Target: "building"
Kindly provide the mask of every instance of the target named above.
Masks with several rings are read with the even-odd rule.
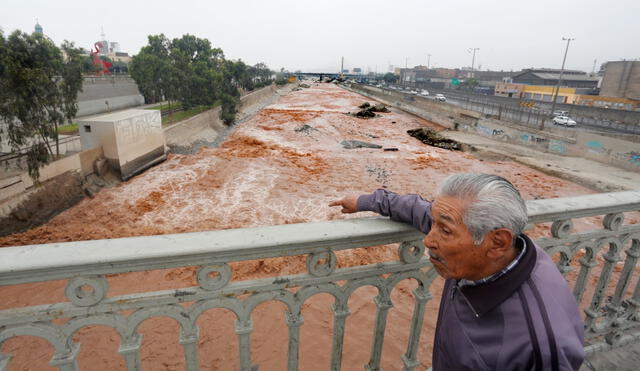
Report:
[[[123,181],[145,169],[166,159],[164,130],[162,130],[160,110],[147,110],[131,109],[85,119],[78,121],[82,151],[94,148],[102,147],[104,155],[111,167],[119,172]]]
[[[636,110],[640,109],[640,101],[616,97],[605,97],[586,93],[591,89],[586,89],[563,87],[559,87],[556,103],[573,104],[594,107],[628,110]],[[495,95],[504,97],[545,102],[552,102],[555,86],[517,84],[506,82],[498,82],[495,86]]]
[[[512,78],[513,83],[530,85],[551,86],[557,86],[561,70],[557,69],[526,69],[513,75]],[[580,88],[597,89],[598,83],[598,78],[589,76],[588,74],[582,71],[572,70],[564,70],[560,86],[576,88]]]
[[[34,32],[38,34],[43,34],[43,29],[42,27],[38,22],[37,20],[34,30]]]
[[[640,100],[640,61],[616,61],[606,63],[600,91],[600,95],[606,97],[612,97],[629,99],[634,100]]]

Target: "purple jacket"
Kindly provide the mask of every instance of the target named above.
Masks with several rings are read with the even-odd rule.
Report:
[[[523,233],[519,241],[527,246],[525,254],[514,268],[496,280],[476,286],[459,287],[454,279],[446,280],[441,299],[434,342],[432,365],[433,371],[461,370],[578,370],[584,359],[583,338],[584,334],[577,304],[565,280],[550,257]],[[360,196],[357,203],[359,211],[373,211],[397,221],[409,223],[425,233],[429,233],[431,226],[431,203],[416,195],[401,196],[381,189],[372,194]]]

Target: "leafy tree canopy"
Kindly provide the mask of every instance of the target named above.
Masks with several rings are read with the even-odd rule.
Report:
[[[75,48],[73,43],[65,41],[61,50],[49,39],[42,35],[36,33],[29,35],[18,30],[6,37],[0,32],[0,118],[4,123],[1,135],[6,138],[14,153],[27,147],[27,162],[29,173],[36,181],[39,177],[39,168],[48,162],[54,155],[51,141],[55,139],[57,156],[57,127],[72,119],[77,113],[77,94],[82,88],[82,72],[84,64],[83,50]]]

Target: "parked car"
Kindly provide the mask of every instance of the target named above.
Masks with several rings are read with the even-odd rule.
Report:
[[[446,97],[442,94],[436,94],[434,98],[436,101],[440,101],[444,102],[446,101]]]
[[[555,111],[554,113],[553,111],[553,116],[568,116],[568,111]]]
[[[578,124],[574,120],[567,116],[557,116],[552,119],[552,120],[554,124],[559,125],[571,126],[575,126]]]
[[[429,94],[429,92],[427,90],[423,89],[420,91],[420,95],[424,96],[428,96]]]
[[[409,93],[411,94],[418,95],[418,92],[415,90],[411,90]]]

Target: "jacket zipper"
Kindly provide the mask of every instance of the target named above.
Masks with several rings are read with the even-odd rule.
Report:
[[[477,319],[478,317],[479,319],[479,315],[472,305],[466,297],[462,292],[457,284],[458,283],[454,283],[454,290],[452,290],[452,294],[451,298],[453,299],[453,295],[456,289],[457,289],[459,293],[462,297]]]

